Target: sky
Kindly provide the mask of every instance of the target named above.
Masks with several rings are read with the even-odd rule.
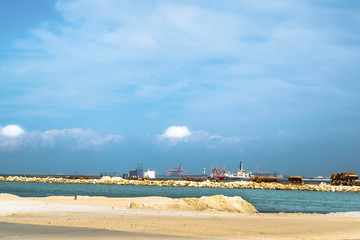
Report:
[[[286,175],[327,176],[335,172],[360,172],[360,1],[309,0],[201,1],[79,0],[1,0],[0,7],[0,173],[7,174],[33,173],[96,174],[103,172],[125,173],[142,162],[145,169],[154,169],[160,174],[180,163],[191,174],[209,173],[212,166],[225,166],[227,170],[235,171],[242,160],[246,171],[277,171]]]

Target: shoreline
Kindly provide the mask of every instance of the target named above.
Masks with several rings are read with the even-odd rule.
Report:
[[[152,180],[154,181],[146,180],[131,180],[123,179],[120,177],[104,177],[100,179],[77,179],[55,178],[48,177],[44,178],[36,177],[28,177],[14,176],[4,177],[0,176],[0,182],[29,182],[48,183],[93,184],[125,185],[148,186],[157,186],[180,187],[214,188],[247,189],[285,190],[296,191],[309,191],[332,192],[349,192],[360,193],[360,186],[335,186],[328,184],[322,182],[318,184],[298,184],[274,182],[264,182],[260,183],[249,181],[218,182],[210,181],[209,180],[201,182],[178,180]]]
[[[293,239],[297,238],[306,239],[360,239],[360,212],[346,213],[316,214],[292,213],[257,213],[253,211],[234,212],[228,209],[225,204],[221,210],[215,209],[202,209],[192,210],[181,208],[179,203],[175,202],[179,207],[174,208],[174,200],[160,197],[124,198],[114,198],[78,196],[77,201],[72,197],[54,197],[26,198],[8,194],[0,194],[0,223],[12,223],[31,224],[30,232],[38,226],[52,226],[84,228],[103,230],[99,234],[104,237],[108,234],[105,230],[115,231],[130,232],[135,234],[133,239],[142,239],[136,236],[137,233],[150,234],[147,239],[151,239],[151,234],[161,234],[169,237],[168,239],[180,237],[209,239],[207,238],[224,239]],[[227,201],[233,205],[239,204],[234,197],[226,197]],[[222,203],[225,199],[215,199],[215,205]],[[159,209],[155,207],[163,203]],[[199,206],[193,202],[193,206]],[[90,236],[90,240],[96,238]],[[200,198],[193,201],[200,201]]]

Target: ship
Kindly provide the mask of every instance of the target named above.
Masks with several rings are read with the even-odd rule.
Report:
[[[239,168],[235,174],[231,174],[227,177],[231,180],[249,180],[251,176],[251,173],[250,172],[246,172],[243,168],[243,165],[241,161],[240,160],[240,164]]]
[[[167,176],[172,177],[181,177],[185,175],[186,175],[187,171],[184,170],[181,163],[180,163],[179,167],[177,166],[173,166],[173,168],[166,171],[167,172]]]
[[[240,160],[240,164],[239,168],[236,173],[232,173],[228,171],[225,170],[225,167],[216,168],[212,168],[212,174],[211,172],[210,177],[211,179],[220,180],[249,180],[251,176],[251,173],[247,172],[243,169],[243,165],[241,161]]]

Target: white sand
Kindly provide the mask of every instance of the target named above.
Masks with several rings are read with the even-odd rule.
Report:
[[[172,199],[159,197],[131,198],[80,197],[76,200],[72,197],[22,198],[7,194],[0,194],[0,222],[34,224],[54,226],[82,227],[143,233],[164,234],[171,236],[179,236],[226,239],[360,239],[360,217],[358,213],[314,214],[259,214],[246,202],[240,198],[236,198],[216,196],[211,198],[193,199]]]

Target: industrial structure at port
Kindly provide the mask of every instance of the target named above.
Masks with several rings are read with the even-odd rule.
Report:
[[[179,167],[174,165],[172,169],[168,169],[166,172],[168,177],[182,177],[186,175],[187,171],[184,170],[181,163],[180,163]]]
[[[284,177],[281,173],[277,172],[276,171],[272,173],[267,171],[262,172],[260,171],[259,170],[258,165],[255,169],[254,173],[252,173],[252,176],[257,177],[275,177],[279,179],[285,178]]]
[[[136,168],[137,169],[134,169],[130,170],[128,174],[123,174],[123,178],[126,179],[146,179],[153,180],[156,178],[156,174],[155,170],[152,170],[152,171],[148,169],[148,170],[144,172],[143,168],[143,164],[138,164]]]
[[[252,177],[273,177],[278,179],[282,179],[284,177],[280,173],[274,172],[275,173],[264,172],[260,172],[258,169],[253,173],[245,171],[243,165],[242,161],[240,161],[239,167],[236,172],[231,172],[226,170],[224,166],[216,167],[211,167],[211,172],[208,176],[205,172],[205,167],[204,169],[204,173],[200,175],[193,175],[187,174],[187,171],[185,171],[181,163],[179,165],[174,165],[172,169],[166,170],[166,176],[158,176],[163,179],[170,178],[181,178],[188,177],[205,179],[220,180],[248,180]],[[129,171],[129,173],[123,174],[123,179],[153,179],[157,178],[155,170],[151,171],[150,170],[144,171],[143,168],[143,164],[138,164],[136,168]]]
[[[122,179],[137,180],[179,179],[193,181],[203,181],[207,180],[224,181],[228,180],[231,181],[235,181],[240,180],[256,182],[258,183],[263,182],[279,182],[281,179],[296,184],[303,184],[304,180],[311,181],[319,180],[318,178],[308,179],[304,179],[300,176],[290,176],[285,178],[284,176],[277,172],[272,173],[268,172],[260,172],[257,167],[254,173],[245,171],[243,165],[241,160],[237,171],[233,173],[226,170],[224,166],[218,167],[211,167],[211,172],[208,176],[205,172],[205,167],[203,174],[197,175],[189,175],[183,168],[182,164],[174,166],[166,171],[167,175],[157,176],[156,170],[151,170],[143,171],[143,163],[139,163],[136,168],[131,170],[127,173],[122,175]],[[352,186],[360,184],[357,180],[358,179],[358,175],[354,173],[342,173],[334,173],[328,180],[331,185],[345,185]],[[120,176],[115,173],[109,175],[104,173],[103,173],[99,176]],[[83,179],[91,178],[90,176],[86,177],[83,176],[78,178]],[[326,181],[326,178],[321,178],[322,181]],[[72,177],[75,179],[78,177]]]

